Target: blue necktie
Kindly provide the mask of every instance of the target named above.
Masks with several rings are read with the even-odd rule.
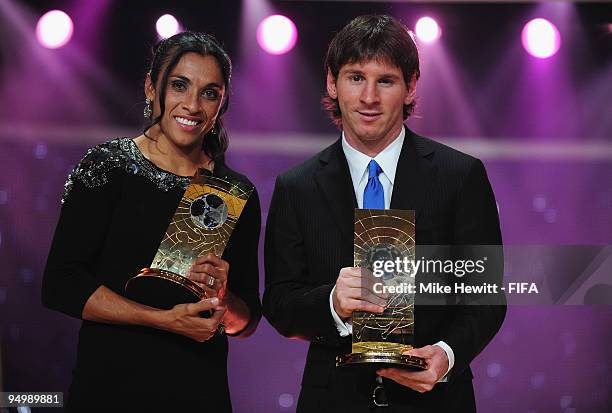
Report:
[[[378,176],[382,172],[381,168],[373,158],[368,165],[368,181],[364,191],[363,204],[363,208],[370,209],[385,209],[384,198],[384,190]]]

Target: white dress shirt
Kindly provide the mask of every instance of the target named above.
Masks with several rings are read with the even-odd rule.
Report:
[[[399,158],[405,137],[405,129],[402,128],[400,134],[385,148],[373,158],[360,152],[349,144],[343,132],[342,137],[342,146],[348,165],[357,201],[358,207],[363,209],[363,194],[368,181],[368,168],[369,162],[373,159],[377,162],[382,171],[379,175],[379,179],[384,190],[384,200],[385,210],[390,208],[396,171]],[[329,297],[330,310],[340,336],[345,337],[352,334],[352,324],[350,320],[344,323],[334,309],[332,296],[335,289],[335,286]],[[444,382],[448,380],[447,376],[454,364],[454,355],[453,350],[444,341],[440,341],[434,344],[440,347],[446,352],[449,363],[448,369],[445,375],[439,381]]]

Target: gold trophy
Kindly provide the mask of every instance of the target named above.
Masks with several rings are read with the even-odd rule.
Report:
[[[205,290],[193,281],[187,278],[186,274],[196,258],[211,252],[220,257],[244,208],[253,188],[247,184],[213,176],[207,169],[199,169],[185,191],[150,267],[145,268],[127,281],[125,288],[128,297],[144,304],[163,309],[169,309],[180,303],[196,302],[206,297]]]
[[[401,354],[414,347],[414,330],[415,274],[412,270],[415,256],[415,212],[411,210],[397,210],[355,209],[354,246],[354,266],[373,273],[374,279],[374,292],[386,292],[388,296],[384,312],[379,314],[360,311],[352,312],[352,353],[338,356],[336,360],[336,366],[367,365],[377,368],[386,367],[400,367],[419,370],[428,368],[423,358]],[[382,263],[391,262],[397,264],[392,271],[390,264],[386,269]]]

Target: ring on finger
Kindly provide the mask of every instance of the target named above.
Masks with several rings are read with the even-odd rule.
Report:
[[[205,283],[207,286],[212,288],[214,286],[215,282],[215,278],[209,275],[208,275],[206,280]]]

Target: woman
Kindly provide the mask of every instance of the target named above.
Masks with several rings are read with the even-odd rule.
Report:
[[[190,179],[198,168],[207,168],[216,176],[249,183],[248,179],[228,168],[223,162],[228,140],[220,118],[227,111],[231,70],[230,59],[213,37],[200,33],[184,32],[162,41],[154,47],[151,65],[145,81],[145,117],[153,119],[141,137],[116,139],[91,148],[67,180],[62,209],[44,275],[42,298],[45,306],[82,319],[76,363],[67,403],[70,411],[164,410],[173,411],[179,406],[190,407],[189,411],[231,411],[227,379],[227,338],[217,330],[222,322],[226,334],[246,336],[255,329],[261,314],[258,292],[258,273],[257,250],[260,227],[260,202],[255,191],[249,199],[221,258],[211,254],[197,259],[188,275],[195,282],[213,287],[207,291],[212,297],[193,304],[180,304],[169,310],[155,309],[124,298],[124,287],[128,279],[150,264]],[[201,318],[198,313],[213,309],[212,318]]]

